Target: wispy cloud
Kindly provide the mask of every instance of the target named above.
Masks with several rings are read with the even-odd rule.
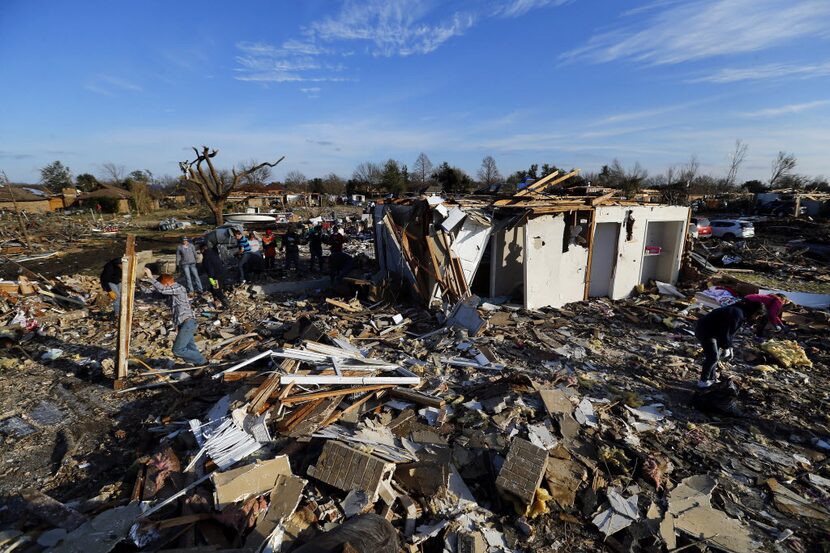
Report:
[[[24,153],[17,153],[5,151],[0,151],[0,159],[8,159],[19,160],[28,159],[34,157],[32,154]]]
[[[428,13],[425,4],[416,0],[372,0],[360,2],[348,0],[337,15],[312,23],[305,32],[315,40],[321,40],[325,42],[354,41],[366,43],[373,55],[387,57],[431,53],[452,37],[460,35],[474,24],[473,14],[457,12],[435,21],[428,21]]]
[[[752,112],[746,112],[742,114],[745,117],[774,117],[783,115],[796,114],[805,111],[810,110],[830,104],[830,100],[820,100],[811,102],[795,104],[790,104],[773,108],[767,108]]]
[[[482,19],[494,17],[517,17],[539,8],[564,4],[574,0],[479,0],[463,3],[463,9],[455,10],[442,3],[417,0],[346,0],[336,13],[312,22],[298,31],[298,37],[285,41],[279,46],[264,42],[241,41],[236,45],[239,52],[235,76],[236,80],[266,82],[313,82],[358,80],[350,75],[343,61],[361,53],[375,57],[404,57],[430,54],[454,38],[462,35]]]
[[[321,87],[306,87],[299,90],[310,98],[318,98],[321,91]]]
[[[665,8],[646,18],[643,25],[622,26],[596,34],[583,46],[564,53],[560,58],[564,62],[582,61],[596,63],[625,60],[651,64],[672,64],[724,55],[754,52],[781,45],[796,39],[808,37],[827,38],[830,34],[830,3],[825,0],[697,0],[681,4],[667,3]]]
[[[266,43],[256,42],[241,42],[236,44],[237,49],[242,53],[236,57],[238,65],[236,69],[236,80],[266,82],[302,82],[343,81],[349,79],[337,73],[344,71],[343,64],[324,63],[315,55],[305,53],[312,50],[311,45],[307,48],[299,48],[296,43],[289,41],[280,48]]]
[[[593,126],[598,126],[616,124],[638,120],[646,119],[681,111],[713,100],[710,98],[697,100],[653,108],[649,109],[618,113],[600,118],[588,125]]]
[[[739,68],[724,68],[712,74],[690,80],[689,82],[706,82],[724,84],[742,81],[777,80],[788,79],[809,79],[830,76],[830,62],[823,63],[802,65],[784,64],[768,64],[751,67]]]
[[[498,7],[496,11],[497,15],[508,17],[516,17],[524,15],[533,10],[550,6],[557,6],[565,4],[572,0],[510,0]]]
[[[141,87],[127,80],[109,75],[99,74],[88,81],[83,87],[87,90],[99,94],[109,96],[114,96],[119,93],[126,92],[134,93],[143,91]]]

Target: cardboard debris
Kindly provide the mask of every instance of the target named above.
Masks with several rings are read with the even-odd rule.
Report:
[[[223,472],[217,472],[212,475],[212,481],[215,487],[214,498],[216,507],[221,509],[230,504],[242,501],[252,496],[258,495],[272,489],[278,480],[280,476],[288,476],[292,474],[288,456],[282,455],[266,461],[258,462]]]

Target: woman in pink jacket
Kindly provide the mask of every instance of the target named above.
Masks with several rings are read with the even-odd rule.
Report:
[[[751,294],[744,297],[745,300],[762,304],[765,309],[767,317],[759,322],[756,328],[756,336],[763,337],[767,326],[772,326],[776,331],[780,331],[785,327],[781,317],[784,306],[790,303],[789,299],[782,294]]]

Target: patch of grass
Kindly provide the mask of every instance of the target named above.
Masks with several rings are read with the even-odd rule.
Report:
[[[793,292],[800,292],[822,294],[830,294],[830,282],[825,282],[813,280],[806,280],[789,277],[776,277],[771,275],[755,273],[743,273],[739,275],[736,275],[739,279],[766,289],[776,289]]]

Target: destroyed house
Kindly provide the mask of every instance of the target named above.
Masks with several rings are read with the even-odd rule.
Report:
[[[509,301],[522,304],[526,308],[555,307],[593,297],[623,298],[629,296],[636,286],[654,280],[674,284],[679,273],[690,213],[688,208],[615,199],[613,191],[599,196],[552,194],[545,191],[577,172],[555,179],[555,172],[509,198],[474,196],[453,200],[433,196],[389,201],[376,205],[373,210],[376,255],[382,274],[388,278],[405,280],[428,306],[453,305],[473,295],[492,298],[509,297]]]

